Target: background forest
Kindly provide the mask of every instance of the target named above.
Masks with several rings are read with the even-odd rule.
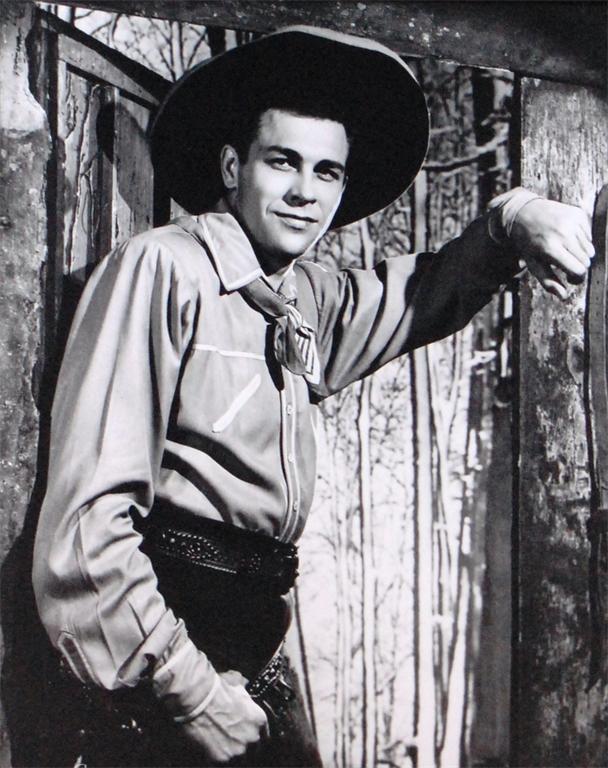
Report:
[[[319,433],[320,449],[316,501],[301,547],[301,578],[298,585],[296,618],[288,643],[299,672],[326,765],[347,768],[383,765],[421,768],[508,764],[511,468],[509,411],[511,294],[505,291],[462,332],[393,363],[324,403]],[[429,59],[409,61],[428,94],[432,120],[432,137],[427,161],[413,188],[386,210],[325,238],[310,257],[331,268],[365,267],[400,253],[437,249],[480,213],[490,198],[509,187],[509,101],[513,82],[505,72],[469,69]],[[41,4],[77,27],[172,81],[194,64],[248,39],[250,33]]]

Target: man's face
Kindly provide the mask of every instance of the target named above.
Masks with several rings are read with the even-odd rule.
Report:
[[[231,201],[254,243],[279,266],[287,264],[305,252],[331,221],[343,192],[348,146],[346,132],[342,124],[330,120],[301,116],[274,109],[262,113],[257,136],[252,143],[246,162],[238,161],[235,176],[236,186]]]

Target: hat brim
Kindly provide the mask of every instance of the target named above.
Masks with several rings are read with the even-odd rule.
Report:
[[[429,125],[428,109],[421,88],[405,63],[392,51],[372,41],[323,29],[295,27],[282,30],[204,62],[188,72],[173,87],[160,106],[151,128],[151,152],[156,174],[174,199],[190,213],[199,214],[213,206],[223,193],[219,161],[220,152],[240,111],[252,104],[267,102],[269,94],[285,89],[299,89],[300,98],[314,106],[316,100],[333,101],[344,116],[353,139],[348,161],[348,182],[331,228],[343,226],[363,218],[387,206],[406,190],[420,169],[428,147]]]

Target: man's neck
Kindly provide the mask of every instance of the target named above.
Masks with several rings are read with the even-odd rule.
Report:
[[[281,289],[285,282],[292,273],[294,261],[284,269],[279,272],[276,272],[268,274],[265,273],[264,278],[269,285],[277,292]]]

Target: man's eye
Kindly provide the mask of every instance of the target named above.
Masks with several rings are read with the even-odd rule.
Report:
[[[269,158],[268,162],[271,167],[283,170],[284,169],[288,169],[292,167],[292,165],[288,159],[284,157],[276,157],[274,158]]]
[[[317,173],[319,178],[325,181],[338,181],[341,179],[341,175],[339,171],[332,169],[320,169]]]

